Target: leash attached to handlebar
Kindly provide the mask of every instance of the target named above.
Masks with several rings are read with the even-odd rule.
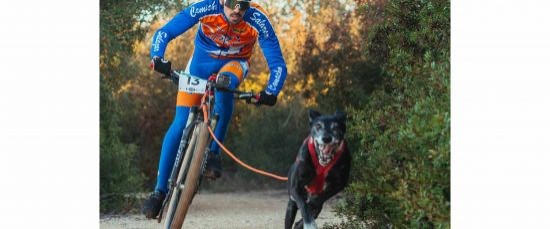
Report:
[[[245,100],[249,104],[254,104],[259,107],[259,94],[255,94],[253,91],[249,92],[245,92],[236,90],[229,89],[230,79],[223,75],[220,75],[214,79],[208,79],[208,84],[212,84],[210,88],[214,88],[220,91],[225,91],[233,93],[235,99]],[[223,151],[236,162],[240,165],[253,172],[266,176],[279,180],[283,181],[287,181],[289,178],[280,176],[261,170],[255,168],[245,163],[240,160],[225,147],[216,137],[209,124],[208,129],[210,134]],[[175,84],[179,86],[180,75],[184,74],[189,77],[196,77],[184,72],[177,72],[172,69],[170,76],[166,75],[163,75],[162,79],[169,79]],[[202,106],[205,116],[208,111],[205,106]],[[204,100],[209,92],[204,93],[203,102]],[[207,122],[207,117],[205,117],[204,122]],[[225,77],[218,77],[223,76]]]

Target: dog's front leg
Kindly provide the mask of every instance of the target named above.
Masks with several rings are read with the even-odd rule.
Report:
[[[317,229],[317,226],[314,220],[311,210],[308,205],[305,201],[307,193],[303,187],[302,190],[298,190],[291,192],[291,195],[294,200],[294,201],[300,210],[304,224],[304,228],[307,229]]]
[[[302,197],[301,202],[303,204],[298,204],[298,202],[296,202],[297,205],[300,210],[302,215],[302,219],[301,219],[296,223],[294,228],[297,229],[303,229],[301,228],[308,229],[318,229],[315,219],[314,213],[310,207],[304,200]]]
[[[300,163],[295,166],[299,168],[293,170],[294,174],[289,175],[290,189],[290,195],[292,199],[300,210],[304,224],[304,229],[317,229],[317,226],[314,220],[314,218],[308,205],[306,204],[307,194],[305,187],[306,184],[310,182],[312,178],[306,180],[304,174],[305,168],[300,168]]]
[[[294,222],[297,211],[297,206],[295,202],[291,199],[289,199],[286,212],[285,219],[285,229],[292,229],[292,226]]]
[[[324,203],[333,196],[345,188],[345,186],[341,184],[339,184],[328,188],[322,193],[317,196],[315,196],[311,197],[307,203],[311,207],[309,208],[321,209]]]

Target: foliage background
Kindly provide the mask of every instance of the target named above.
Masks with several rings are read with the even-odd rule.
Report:
[[[302,141],[307,135],[307,109],[313,108],[325,113],[333,113],[337,108],[348,111],[348,136],[353,155],[352,181],[337,209],[340,216],[346,220],[333,228],[450,228],[450,2],[443,0],[394,0],[288,1],[258,1],[267,8],[277,32],[288,67],[288,74],[284,89],[276,107],[257,107],[238,104],[225,142],[241,159],[254,166],[282,175],[286,174]],[[190,3],[164,0],[142,1],[102,1],[100,6],[100,199],[102,212],[134,211],[139,202],[127,196],[131,193],[150,191],[154,185],[162,138],[173,117],[176,88],[148,69],[150,43],[153,32]],[[284,183],[250,173],[224,157],[223,162],[225,173],[223,179],[212,184],[206,183],[205,189],[220,191],[284,188]],[[192,51],[195,28],[170,42],[166,57],[172,61],[175,68],[183,68]],[[251,62],[251,71],[242,88],[260,91],[264,86],[269,74],[261,50],[257,48]]]

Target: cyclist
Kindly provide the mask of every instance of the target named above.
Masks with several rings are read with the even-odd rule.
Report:
[[[264,91],[260,92],[258,103],[270,106],[275,105],[279,94],[286,78],[287,72],[286,64],[282,55],[278,39],[264,9],[249,0],[202,0],[187,7],[156,32],[153,37],[150,55],[152,59],[150,67],[158,72],[169,75],[171,68],[171,62],[164,59],[164,52],[169,41],[185,32],[195,24],[200,23],[194,42],[195,46],[193,54],[187,64],[185,72],[206,79],[214,72],[230,77],[230,89],[235,89],[246,78],[249,67],[249,60],[257,40],[265,56],[270,72],[269,82]],[[155,218],[158,214],[168,189],[167,184],[177,151],[191,106],[200,104],[201,95],[187,93],[179,91],[177,96],[176,115],[164,138],[162,146],[155,190],[145,202],[142,210],[147,218]],[[219,115],[218,123],[214,135],[222,142],[233,111],[234,102],[232,93],[215,91],[216,103],[214,109]],[[211,179],[219,178],[221,174],[221,165],[219,157],[219,147],[214,141],[211,146],[204,176]]]

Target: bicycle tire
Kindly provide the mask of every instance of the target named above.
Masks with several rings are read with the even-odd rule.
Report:
[[[171,225],[170,229],[180,229],[183,224],[188,210],[196,193],[203,168],[206,148],[208,144],[209,140],[209,134],[206,123],[200,123],[195,127],[197,130],[197,141],[193,150],[191,162],[187,174],[185,178],[184,186],[180,196],[179,200]]]
[[[194,150],[198,139],[197,128],[195,127],[192,131],[189,142],[185,150],[185,154],[179,169],[176,181],[175,180],[176,186],[175,184],[174,190],[172,190],[168,200],[168,206],[165,207],[162,215],[164,216],[161,221],[162,228],[168,229],[173,220],[177,207],[177,203],[179,202],[181,191],[179,187],[182,182],[186,180],[185,178],[187,174],[186,170],[188,169],[192,161],[191,159],[193,156]]]

